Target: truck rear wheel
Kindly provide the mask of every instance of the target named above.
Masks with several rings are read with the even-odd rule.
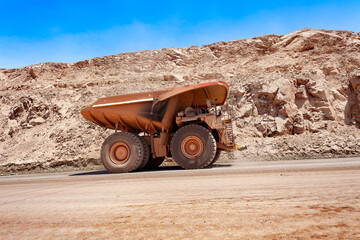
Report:
[[[153,158],[151,155],[150,158],[146,165],[145,165],[144,169],[154,169],[158,167],[162,164],[165,159],[165,157],[161,157]]]
[[[182,168],[189,169],[193,169],[204,168],[208,166],[213,160],[215,156],[216,152],[216,143],[214,138],[212,134],[205,128],[199,125],[188,125],[179,129],[174,135],[172,139],[170,147],[172,155],[174,159]]]
[[[124,173],[136,170],[142,162],[144,157],[144,148],[142,142],[137,135],[127,132],[121,132],[110,135],[104,142],[101,149],[101,159],[104,166],[109,172],[114,173]]]
[[[143,145],[144,153],[143,159],[139,167],[138,166],[138,170],[140,170],[144,168],[147,164],[149,162],[149,158],[150,154],[149,146],[144,138],[140,136],[138,136],[141,141]]]

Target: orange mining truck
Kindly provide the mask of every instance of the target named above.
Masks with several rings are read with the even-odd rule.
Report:
[[[112,173],[122,173],[144,168],[156,168],[164,161],[165,157],[172,157],[179,166],[186,169],[195,169],[208,167],[217,161],[222,151],[229,151],[236,148],[234,141],[231,119],[222,114],[220,106],[224,105],[230,87],[224,81],[218,81],[193,85],[189,85],[156,91],[138,93],[101,98],[81,111],[82,117],[102,127],[115,129],[115,133],[109,136],[104,142],[101,149],[101,159],[105,168]]]

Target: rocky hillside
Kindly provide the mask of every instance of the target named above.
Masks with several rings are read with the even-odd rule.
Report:
[[[228,103],[234,107],[233,115],[237,142],[240,147],[235,154],[238,159],[276,159],[342,156],[360,156],[360,33],[340,31],[304,29],[285,35],[268,35],[228,42],[220,42],[199,47],[175,48],[119,54],[72,63],[43,63],[16,69],[0,69],[0,127],[0,164],[9,171],[15,170],[52,168],[64,165],[78,166],[83,167],[96,162],[99,158],[99,150],[103,141],[111,132],[84,120],[79,113],[81,109],[101,97],[209,81],[224,80],[232,87]]]

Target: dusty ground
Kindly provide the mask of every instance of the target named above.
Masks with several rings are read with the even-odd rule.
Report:
[[[49,174],[0,177],[0,236],[4,239],[220,239],[360,239],[360,158],[353,159],[339,159],[273,162],[236,162],[231,165],[223,164],[211,169],[189,171],[167,168],[154,172],[142,172],[113,175],[102,172],[80,172],[68,174]]]

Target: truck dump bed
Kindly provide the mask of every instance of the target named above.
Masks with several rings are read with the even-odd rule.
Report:
[[[102,98],[82,110],[81,113],[84,118],[100,126],[108,128],[137,133],[144,132],[151,134],[159,133],[163,131],[171,132],[175,125],[176,114],[188,107],[199,108],[207,108],[209,101],[213,104],[219,105],[223,105],[228,95],[229,87],[225,82],[221,81],[182,86],[163,90],[122,95]]]

